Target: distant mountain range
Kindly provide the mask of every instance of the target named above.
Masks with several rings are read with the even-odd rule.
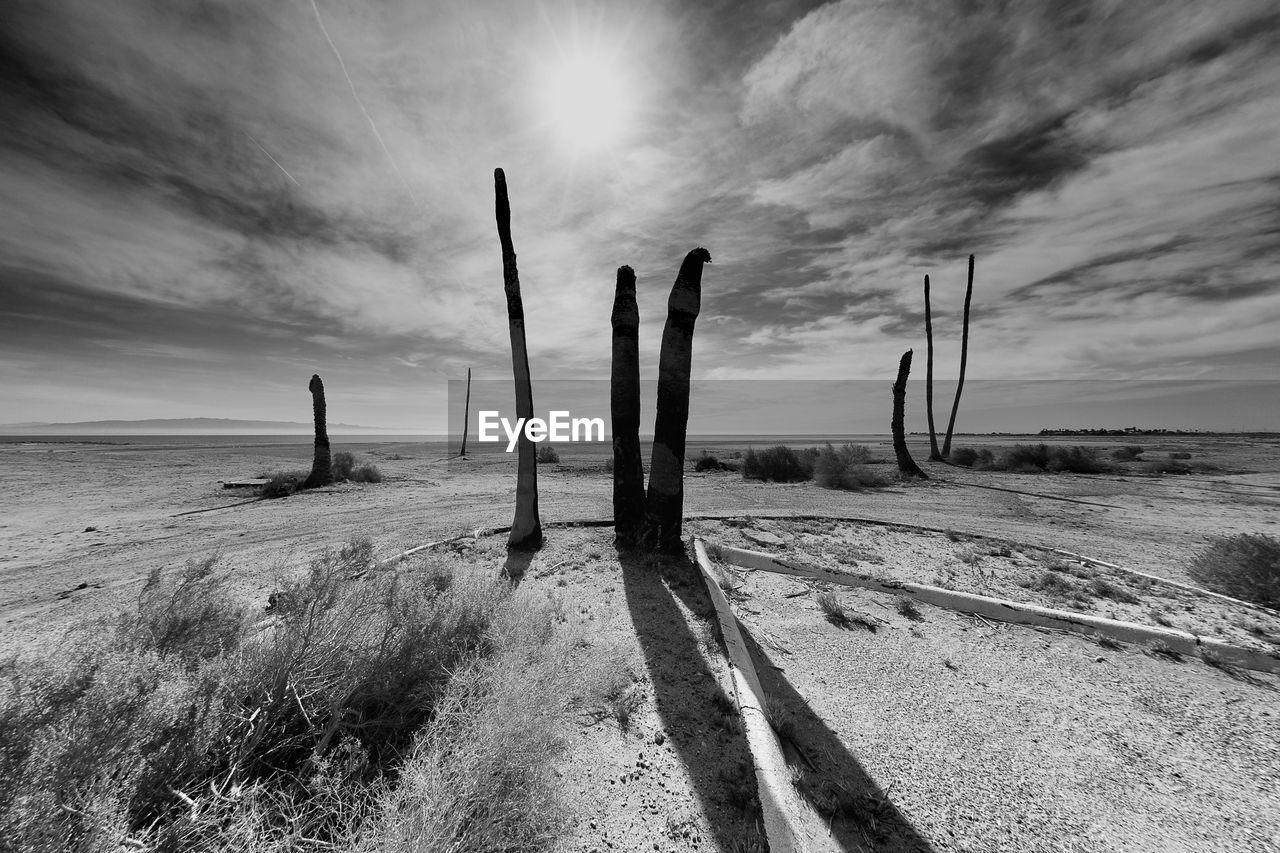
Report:
[[[159,435],[182,434],[312,434],[314,425],[309,422],[296,422],[243,420],[219,418],[181,418],[176,419],[112,420],[54,423],[31,422],[11,424],[0,424],[0,434],[19,435],[100,435],[124,434]],[[327,430],[332,433],[385,433],[412,434],[414,430],[330,423]]]

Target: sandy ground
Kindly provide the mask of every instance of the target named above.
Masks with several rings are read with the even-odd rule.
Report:
[[[840,600],[882,622],[877,632],[844,631],[822,620],[810,585],[761,573],[742,573],[735,607],[753,639],[801,786],[828,808],[833,835],[849,850],[1280,850],[1280,695],[1274,676],[1234,677],[1197,661],[1169,661],[1134,648],[1103,649],[1085,638],[996,625],[927,607],[912,621],[875,594],[840,590]],[[360,534],[374,538],[379,555],[511,520],[515,460],[500,453],[447,462],[441,445],[360,445],[349,448],[383,469],[383,484],[344,484],[283,500],[250,502],[251,490],[223,490],[219,481],[308,466],[311,448],[304,444],[205,448],[92,445],[0,445],[0,652],[41,644],[72,620],[126,609],[148,572],[218,551],[246,597],[264,601],[277,575],[298,569],[319,550]],[[690,531],[756,548],[746,531],[772,532],[804,559],[847,561],[900,578],[1061,606],[1027,584],[1048,569],[1044,548],[1060,548],[1184,582],[1186,558],[1215,533],[1280,532],[1280,459],[1275,442],[1187,438],[1104,442],[1148,445],[1148,458],[1181,449],[1221,470],[1189,476],[999,474],[926,464],[931,481],[860,493],[748,482],[728,472],[687,475],[686,506]],[[625,729],[612,719],[580,723],[571,759],[557,771],[580,819],[569,849],[739,850],[760,847],[743,778],[744,741],[724,707],[724,680],[706,598],[686,566],[621,565],[605,529],[556,529],[526,569],[525,583],[546,585],[628,663],[639,702]],[[1073,603],[1086,611],[1140,621],[1160,618],[1236,642],[1267,642],[1248,629],[1266,618],[1129,583],[1138,604],[1085,595]],[[602,454],[581,450],[539,470],[543,522],[609,517],[610,483]],[[472,547],[497,570],[504,559],[501,539],[481,539]],[[953,531],[953,536],[851,521],[873,521]],[[774,515],[820,516],[849,522],[771,520]],[[1013,543],[1007,555],[983,536]]]

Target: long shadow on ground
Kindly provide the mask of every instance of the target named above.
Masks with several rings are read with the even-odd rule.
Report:
[[[754,771],[748,746],[733,705],[709,669],[695,633],[677,602],[676,597],[699,618],[714,620],[714,610],[693,564],[682,554],[659,557],[619,551],[624,588],[631,618],[643,652],[658,714],[666,734],[689,775],[702,810],[711,824],[716,850],[764,851],[768,848],[763,837]]]
[[[857,760],[783,675],[744,625],[741,632],[758,673],[765,696],[765,703],[789,764],[796,769],[796,784],[828,824],[833,836],[846,851],[883,851],[887,853],[931,853],[932,847],[865,771]]]

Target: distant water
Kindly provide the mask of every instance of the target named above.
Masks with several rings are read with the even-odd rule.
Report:
[[[310,445],[314,437],[304,434],[117,434],[105,435],[79,434],[75,435],[0,435],[0,449],[50,449],[55,446],[84,445],[106,448],[116,447],[134,449],[174,449],[204,447],[258,447]],[[890,441],[890,436],[885,434],[811,435],[689,434],[687,444],[690,449],[713,446],[746,448],[751,446],[766,447],[781,444],[796,446],[818,445],[829,442],[837,445],[848,442],[870,444]],[[458,446],[461,437],[430,434],[380,434],[330,434],[330,443],[336,447],[354,444],[419,444],[441,446]],[[472,435],[468,446],[475,452],[505,449],[506,442],[479,444]],[[584,450],[597,446],[607,449],[611,447],[611,439],[603,442],[582,442],[577,445]],[[651,444],[652,436],[645,435],[640,438],[645,445]],[[558,445],[567,451],[573,443]]]
[[[78,435],[0,435],[0,445],[15,446],[29,445],[84,444],[144,448],[271,446],[309,444],[313,443],[313,436],[304,434],[273,434],[251,435],[217,434],[177,434],[163,435],[129,434],[95,435],[82,434]],[[329,434],[331,444],[412,443],[445,444],[447,437],[421,434],[384,434]]]

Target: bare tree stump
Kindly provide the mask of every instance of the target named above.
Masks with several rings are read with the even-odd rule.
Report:
[[[683,471],[689,403],[693,332],[700,307],[702,267],[712,259],[706,248],[695,248],[684,258],[670,296],[660,355],[654,439],[646,504],[644,545],[651,550],[677,550],[682,549]]]
[[[912,476],[927,479],[926,475],[913,460],[906,445],[904,424],[906,385],[912,361],[912,350],[907,350],[901,358],[896,380],[893,386],[893,405],[891,423],[894,450],[899,471],[905,476]]]
[[[926,380],[926,406],[930,443],[930,460],[939,461],[943,459],[938,446],[934,419],[933,400],[933,375],[934,353],[931,318],[930,279],[926,273],[924,281],[924,292],[925,326],[927,345]]]
[[[525,320],[515,253],[510,231],[510,208],[505,176],[501,167],[495,170],[495,211],[502,252],[504,288],[507,302],[516,402],[517,418],[531,419],[534,413],[525,334]],[[522,430],[518,439],[518,473],[515,514],[508,540],[508,547],[533,548],[540,546],[543,537],[538,509],[536,448]]]
[[[958,383],[942,451],[943,458],[949,457],[954,426],[964,381],[967,359],[967,348],[969,332],[970,308],[973,284],[975,256],[970,254],[968,265],[968,280],[963,312],[962,348]]]
[[[471,386],[471,368],[468,367],[466,393],[464,404],[463,430],[460,454],[459,458],[465,458],[466,454],[466,447],[468,438],[469,426],[469,402]]]
[[[614,302],[612,311],[611,428],[613,439],[613,502],[616,545],[623,548],[634,547],[644,519],[645,505],[644,474],[639,436],[640,418],[640,380],[638,342],[639,315],[636,297],[636,280],[633,268],[624,265],[618,268]]]
[[[331,470],[331,456],[329,439],[327,435],[326,406],[323,383],[317,373],[312,375],[309,386],[313,399],[314,427],[315,431],[313,465],[310,473],[303,484],[303,488],[312,488],[330,484],[333,480]]]

